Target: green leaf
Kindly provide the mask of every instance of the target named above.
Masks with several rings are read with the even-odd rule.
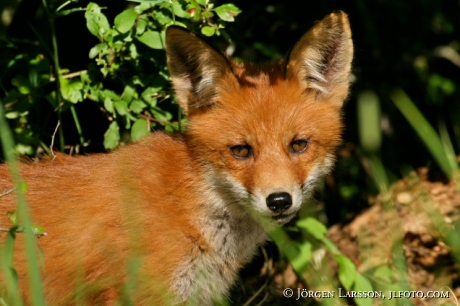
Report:
[[[115,100],[119,99],[119,96],[114,92],[110,90],[106,89],[102,91],[102,95],[104,98],[107,97],[112,98],[110,99]]]
[[[15,111],[10,112],[6,113],[5,114],[5,118],[10,119],[15,119],[19,117],[19,112]]]
[[[155,94],[159,91],[155,89],[157,88],[149,87],[145,89],[141,95],[142,98],[151,106],[156,106],[157,99],[153,97],[157,96]]]
[[[145,31],[148,25],[148,20],[145,18],[140,18],[137,23],[136,30],[136,34],[139,35],[143,34]]]
[[[89,58],[95,58],[98,54],[103,55],[108,54],[109,52],[109,46],[105,43],[100,43],[91,48],[91,50],[89,50]]]
[[[129,53],[132,59],[136,59],[138,56],[138,54],[136,44],[130,44],[129,49]]]
[[[38,225],[32,225],[32,230],[35,236],[40,237],[44,235],[46,235],[46,233],[43,227],[42,227]]]
[[[298,227],[299,227],[307,232],[317,239],[322,240],[326,234],[327,230],[326,226],[314,218],[309,217],[300,220],[296,223]]]
[[[353,291],[362,292],[372,292],[373,290],[372,284],[370,282],[367,278],[362,275],[358,273],[357,272],[353,290]],[[374,299],[370,297],[365,297],[367,298],[354,298],[356,305],[361,306],[371,306],[373,305],[373,301]]]
[[[27,155],[31,155],[35,152],[33,148],[29,145],[26,145],[24,144],[19,143],[15,145],[16,154],[20,156]]]
[[[155,10],[151,13],[151,17],[157,22],[162,25],[166,25],[172,23],[173,21],[173,19],[171,19],[171,15],[169,12],[161,10]]]
[[[91,48],[89,54],[89,58],[92,59],[96,57],[99,53],[100,48],[100,44],[97,45]]]
[[[121,116],[128,114],[128,102],[123,100],[118,100],[113,102],[115,108],[118,114],[123,115]]]
[[[141,35],[136,37],[139,41],[143,43],[153,49],[164,49],[165,35],[164,31],[162,32],[147,30]]]
[[[201,33],[206,36],[211,36],[215,34],[215,28],[210,26],[205,26],[201,29]]]
[[[177,123],[173,123],[171,124],[167,124],[163,127],[165,127],[165,131],[169,133],[177,132],[179,131],[178,126],[178,124]]]
[[[8,211],[7,214],[7,216],[9,220],[13,225],[17,225],[17,215],[16,211]]]
[[[63,98],[68,101],[75,103],[83,101],[83,90],[84,84],[79,80],[74,80],[70,81],[67,79],[60,77],[61,93]]]
[[[113,113],[114,111],[114,107],[113,100],[111,98],[107,97],[105,97],[104,102],[104,107],[108,112]]]
[[[153,107],[152,106],[151,111],[155,118],[161,121],[165,121],[166,122],[172,119],[172,114],[161,109],[162,108],[157,107]]]
[[[202,12],[202,18],[211,18],[215,15],[210,11],[204,11],[206,12]]]
[[[190,17],[187,13],[182,7],[180,1],[172,1],[172,6],[174,13],[177,17],[184,18],[188,18]]]
[[[119,129],[119,127],[116,121],[113,121],[110,125],[107,131],[105,132],[104,137],[104,147],[107,149],[113,149],[118,146],[120,138]]]
[[[87,26],[90,32],[97,37],[104,38],[107,32],[109,31],[110,27],[109,23],[105,15],[101,12],[101,8],[95,3],[90,2],[87,7],[85,14],[85,17],[87,22]]]
[[[137,99],[136,99],[132,101],[129,107],[134,113],[138,114],[142,112],[143,110],[147,105],[146,103],[141,100]]]
[[[126,85],[122,94],[121,99],[127,102],[130,102],[133,98],[135,96],[136,92],[134,88],[128,85],[127,86]]]
[[[121,33],[125,33],[129,31],[133,26],[138,16],[138,15],[135,11],[131,9],[127,9],[120,14],[116,16],[114,23],[115,27],[116,30]]]
[[[334,255],[339,255],[341,254],[340,251],[335,244],[326,237],[323,237],[322,241],[324,245],[328,250],[330,252]]]
[[[345,288],[347,290],[351,290],[352,286],[355,282],[357,273],[356,268],[352,261],[347,257],[343,255],[339,255],[335,257],[336,260],[339,265],[339,269],[338,276],[341,283]]]
[[[143,2],[138,5],[134,7],[134,9],[139,15],[148,10],[154,6],[154,4]]]
[[[301,244],[296,244],[298,251],[297,255],[294,257],[289,259],[296,272],[300,274],[301,275],[306,269],[311,259],[312,253],[312,244],[307,241],[306,241]]]
[[[140,3],[154,4],[158,4],[164,2],[168,2],[171,0],[130,0],[128,1]]]
[[[230,22],[234,21],[234,17],[241,13],[241,10],[233,4],[229,3],[230,4],[225,4],[215,8],[214,10],[219,17],[223,20],[229,22]]]
[[[394,281],[394,279],[395,273],[387,266],[379,266],[373,273],[373,277],[377,279],[383,280],[389,282]]]
[[[142,118],[139,118],[133,125],[131,131],[131,137],[133,141],[136,141],[142,138],[150,133],[149,126],[149,125],[146,119]]]
[[[107,67],[102,67],[100,70],[103,75],[106,76],[107,76],[109,72],[109,68]]]

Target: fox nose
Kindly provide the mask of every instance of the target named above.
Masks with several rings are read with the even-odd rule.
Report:
[[[269,209],[273,212],[277,213],[281,213],[285,211],[291,207],[292,205],[292,198],[290,194],[286,192],[280,192],[278,193],[273,193],[268,196],[266,200],[267,205]]]

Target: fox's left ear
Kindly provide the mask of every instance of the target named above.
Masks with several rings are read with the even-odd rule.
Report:
[[[353,46],[349,22],[346,14],[342,12],[338,12],[329,15],[319,22],[305,34],[301,38],[294,47],[288,58],[286,72],[287,78],[298,80],[306,91],[315,91],[317,99],[328,100],[338,105],[342,105],[348,93],[351,65],[353,54]]]

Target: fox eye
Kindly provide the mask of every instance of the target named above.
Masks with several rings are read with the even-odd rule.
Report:
[[[307,149],[309,145],[310,141],[309,139],[300,139],[298,140],[291,141],[290,148],[293,153],[302,153],[307,150]]]
[[[230,147],[230,150],[233,156],[238,159],[246,159],[252,156],[252,150],[251,146],[247,145],[236,145]]]

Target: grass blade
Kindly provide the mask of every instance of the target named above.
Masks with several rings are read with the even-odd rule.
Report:
[[[4,116],[3,106],[0,102],[0,138],[3,148],[5,157],[10,169],[12,179],[16,188],[17,202],[17,212],[24,228],[24,235],[27,267],[29,272],[28,277],[32,305],[45,305],[45,301],[42,289],[42,285],[40,273],[38,265],[38,260],[36,252],[36,239],[32,229],[31,219],[25,199],[24,192],[25,183],[21,181],[19,166],[15,156],[14,143],[11,132]]]
[[[446,151],[446,147],[434,129],[402,89],[397,89],[390,94],[390,97],[404,116],[409,122],[430,152],[438,165],[447,176],[452,177],[454,172],[458,171],[458,164],[450,162]]]

